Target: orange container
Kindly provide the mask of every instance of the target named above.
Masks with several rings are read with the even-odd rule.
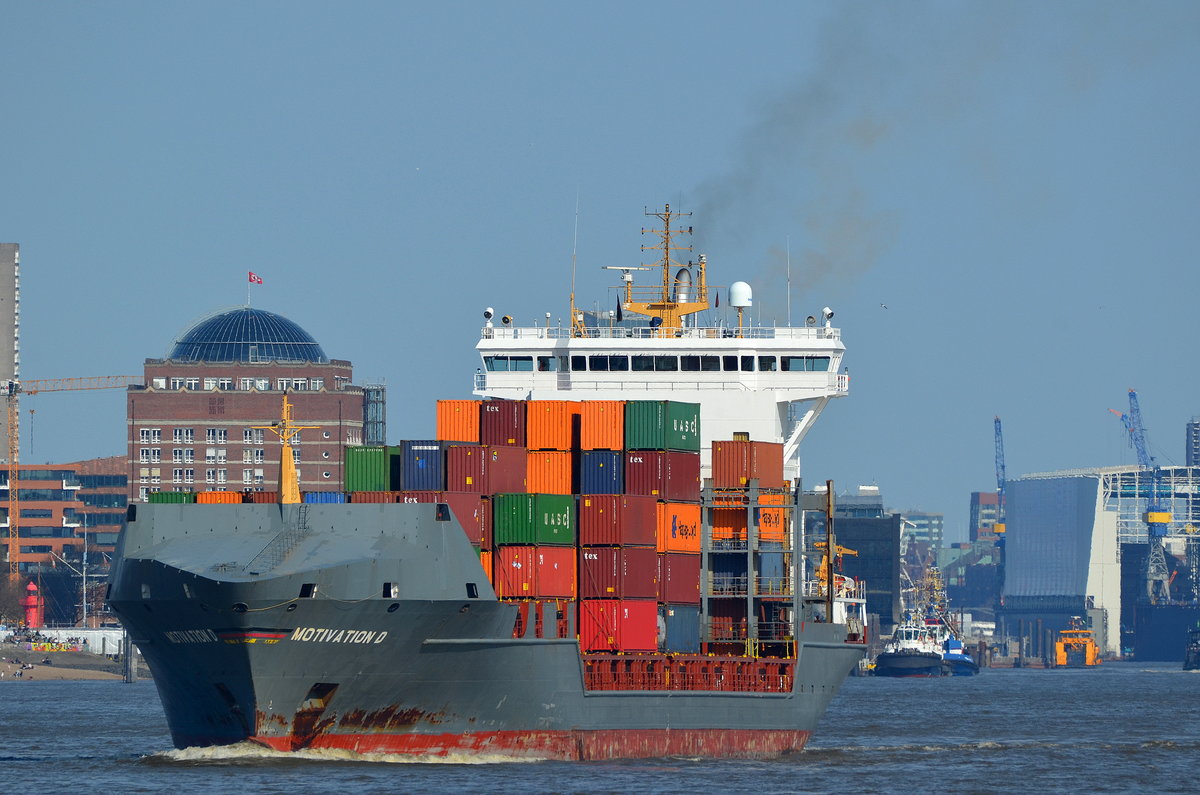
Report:
[[[480,551],[480,562],[488,581],[494,585],[494,581],[492,564],[493,560],[493,553],[490,551]]]
[[[575,430],[579,413],[579,402],[553,400],[528,401],[526,409],[526,447],[530,450],[551,450],[568,451],[577,448],[577,434]]]
[[[700,505],[688,503],[659,503],[657,507],[657,542],[656,547],[659,552],[679,552],[696,553],[700,552]]]
[[[712,533],[714,541],[744,541],[746,537],[746,521],[747,511],[743,506],[738,508],[715,508],[712,512]]]
[[[196,502],[203,504],[241,504],[243,500],[242,492],[218,491],[201,491],[196,494]]]
[[[438,400],[437,404],[436,427],[436,439],[444,441],[456,441],[476,443],[480,442],[480,407],[483,401],[475,400]]]
[[[768,507],[761,507],[758,512],[759,516],[758,529],[760,541],[775,542],[783,542],[786,535],[786,509],[781,507],[774,508]],[[782,505],[787,501],[787,495],[779,494],[761,494],[758,501],[761,506]]]
[[[756,510],[758,518],[758,537],[760,541],[771,542],[782,542],[786,534],[786,508],[765,506],[782,506],[787,500],[787,495],[779,494],[760,494]],[[736,541],[745,542],[747,538],[747,509],[743,503],[737,507],[717,507],[712,512],[712,532],[714,541]],[[737,499],[717,500],[738,505]]]
[[[529,494],[573,494],[573,453],[565,451],[541,450],[527,452],[526,487]]]
[[[624,401],[584,401],[579,404],[580,427],[579,446],[580,450],[622,450],[624,446],[624,420],[625,405]]]

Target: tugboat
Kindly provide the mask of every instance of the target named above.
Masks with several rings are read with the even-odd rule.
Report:
[[[875,660],[874,675],[893,677],[932,677],[950,674],[949,666],[943,662],[942,649],[935,629],[909,614],[896,629],[891,640]]]
[[[1084,619],[1079,616],[1073,616],[1069,621],[1068,628],[1059,631],[1059,638],[1055,644],[1055,667],[1080,668],[1090,668],[1101,664],[1098,645],[1095,641],[1092,630],[1088,628]]]
[[[1185,657],[1183,665],[1183,670],[1200,670],[1200,625],[1192,628],[1188,631],[1188,640],[1185,652]]]

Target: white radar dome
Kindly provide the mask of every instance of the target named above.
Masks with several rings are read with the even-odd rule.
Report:
[[[731,306],[739,308],[752,306],[752,291],[751,286],[747,283],[742,281],[738,281],[731,284],[729,288],[729,302]]]

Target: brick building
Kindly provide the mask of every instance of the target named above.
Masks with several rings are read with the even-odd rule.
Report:
[[[352,366],[349,361],[330,360],[312,337],[294,322],[271,312],[246,306],[211,314],[183,332],[166,359],[146,359],[144,386],[130,387],[127,397],[129,496],[132,501],[145,501],[149,493],[159,491],[274,491],[278,486],[280,444],[272,432],[261,428],[279,420],[284,392],[292,404],[293,422],[313,428],[302,431],[293,446],[303,491],[340,491],[343,485],[344,446],[362,444],[367,402],[362,387],[352,385]]]

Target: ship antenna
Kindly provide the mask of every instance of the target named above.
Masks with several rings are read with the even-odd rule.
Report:
[[[787,236],[785,245],[786,249],[787,277],[787,324],[790,328],[792,324],[791,315],[791,293],[790,270],[790,236]]]
[[[572,332],[573,336],[584,336],[584,330],[582,317],[576,313],[575,298],[575,287],[578,231],[579,221],[579,194],[577,190],[577,197],[574,226],[571,268],[570,315]]]

